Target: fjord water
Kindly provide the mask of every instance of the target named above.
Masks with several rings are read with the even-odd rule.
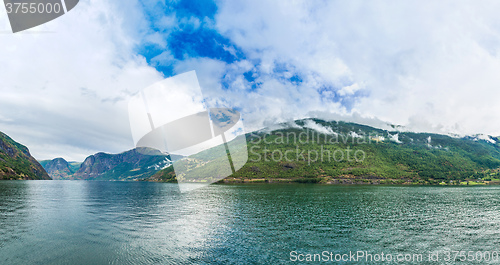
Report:
[[[427,253],[433,251],[500,251],[500,187],[429,187],[379,186],[271,185],[211,185],[189,193],[179,193],[176,184],[136,182],[34,181],[0,181],[0,264],[277,264],[290,262],[290,252],[305,253],[364,251],[375,253]],[[426,255],[422,264],[426,264]]]

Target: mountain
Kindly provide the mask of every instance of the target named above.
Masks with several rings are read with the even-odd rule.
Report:
[[[51,179],[47,173],[43,168],[30,154],[28,148],[16,142],[4,133],[0,132],[0,180],[10,179],[43,180],[49,180]]]
[[[149,148],[137,148],[118,154],[97,153],[86,158],[77,171],[69,177],[70,179],[93,180],[132,180],[149,177],[160,170],[171,164],[170,156],[162,153],[157,150]]]
[[[65,159],[61,158],[55,158],[57,159],[40,161],[40,163],[52,179],[56,180],[67,179],[71,177],[78,169],[81,163],[75,162],[67,162]]]
[[[173,166],[170,166],[157,172],[153,175],[148,178],[142,179],[147,181],[162,182],[173,183],[177,183],[176,177]]]
[[[225,179],[224,182],[277,182],[367,184],[478,184],[500,183],[500,145],[498,137],[480,135],[471,137],[453,137],[445,135],[383,130],[359,124],[336,121],[327,121],[316,119],[305,119],[286,124],[282,124],[273,129],[267,129],[247,134],[248,150],[248,161],[239,171]],[[166,168],[147,180],[175,182],[175,174],[172,168]],[[197,155],[203,157],[205,151]]]
[[[69,161],[68,164],[70,171],[74,173],[75,172],[79,169],[82,163],[82,162]]]

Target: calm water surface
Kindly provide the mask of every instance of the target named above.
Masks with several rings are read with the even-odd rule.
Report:
[[[212,185],[190,193],[179,193],[176,184],[133,182],[35,181],[2,181],[0,187],[0,264],[271,264],[290,263],[290,252],[306,253],[365,251],[372,253],[425,253],[423,264],[447,264],[442,260],[436,263],[427,263],[427,253],[434,251],[500,251],[500,187],[427,187],[359,186],[285,185]]]

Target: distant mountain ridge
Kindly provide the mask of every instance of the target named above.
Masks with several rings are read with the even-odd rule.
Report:
[[[31,155],[27,147],[16,142],[4,133],[0,132],[0,179],[14,179],[37,180],[50,180],[51,178],[40,164]]]
[[[384,130],[360,124],[338,121],[326,121],[318,119],[303,119],[291,123],[281,124],[255,132],[246,134],[248,145],[248,161],[244,167],[223,181],[228,182],[277,182],[367,184],[460,184],[475,181],[483,183],[500,183],[500,138],[481,134],[461,137],[427,133],[419,133],[396,130]],[[170,157],[155,149],[144,148],[131,150],[118,154],[99,153],[89,156],[76,170],[73,164],[60,159],[42,163],[48,172],[56,179],[107,180],[142,180],[176,182],[176,178]],[[323,159],[319,159],[320,152],[337,155]],[[310,137],[306,142],[297,141],[293,136]],[[203,151],[189,159],[202,158],[207,152]],[[356,150],[363,161],[352,160]],[[338,161],[339,155],[347,155]],[[348,149],[352,150],[349,158]],[[281,155],[287,156],[276,160]],[[175,159],[182,158],[174,155]]]
[[[58,158],[41,162],[44,167],[54,179],[91,180],[133,180],[146,178],[152,175],[171,164],[170,155],[162,153],[160,151],[150,148],[142,148],[137,148],[118,154],[110,154],[101,152],[87,157],[83,163],[68,162],[62,158]],[[181,157],[176,155],[171,155],[175,159]],[[75,168],[79,163],[79,166],[76,170]]]

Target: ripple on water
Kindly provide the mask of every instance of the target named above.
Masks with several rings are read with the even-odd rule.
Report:
[[[34,263],[45,264],[197,264],[221,263],[226,264],[267,263],[278,264],[287,262],[291,250],[307,253],[358,251],[397,253],[424,253],[437,250],[499,250],[500,242],[500,187],[461,188],[433,187],[283,185],[211,185],[195,192],[179,194],[176,185],[159,183],[58,181],[46,182],[15,182],[7,181],[0,184],[0,264]]]

